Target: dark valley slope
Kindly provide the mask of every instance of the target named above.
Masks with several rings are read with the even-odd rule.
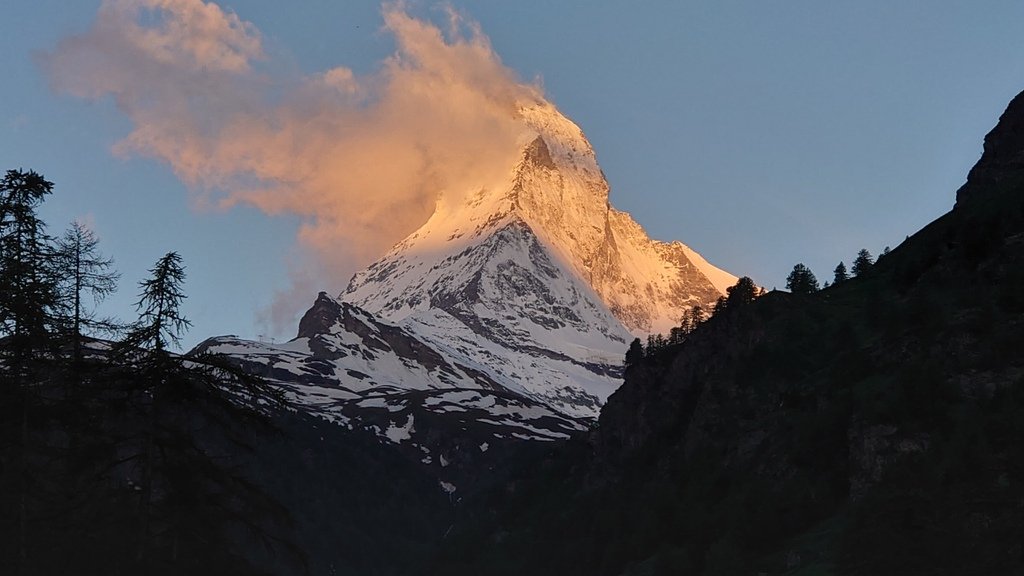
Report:
[[[686,342],[650,356],[626,370],[624,385],[610,397],[591,436],[551,450],[526,474],[465,506],[470,511],[434,560],[434,574],[801,574],[1024,574],[1024,93],[1015,98],[985,141],[984,153],[958,194],[954,209],[908,239],[861,276],[808,296],[772,292],[746,305],[731,306],[699,327]]]

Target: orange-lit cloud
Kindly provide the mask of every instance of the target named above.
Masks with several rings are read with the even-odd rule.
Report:
[[[304,78],[280,78],[268,73],[259,30],[236,15],[204,0],[104,0],[91,30],[65,39],[42,60],[55,89],[92,100],[111,96],[133,123],[133,131],[115,146],[116,153],[154,157],[164,161],[196,192],[200,204],[251,204],[270,214],[297,214],[303,218],[298,241],[317,261],[315,275],[328,291],[340,291],[352,273],[427,220],[440,193],[475,189],[506,174],[516,159],[525,127],[515,114],[517,103],[542,98],[539,87],[523,82],[501,62],[478,27],[449,10],[448,30],[409,15],[401,4],[386,4],[383,9],[384,27],[396,39],[396,51],[371,75],[357,76],[344,65]]]

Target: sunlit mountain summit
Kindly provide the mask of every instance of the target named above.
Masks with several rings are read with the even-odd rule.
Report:
[[[386,430],[403,429],[414,410],[462,414],[455,401],[422,401],[422,393],[443,396],[459,390],[479,390],[481,394],[515,398],[514,405],[477,398],[475,406],[496,406],[501,416],[484,420],[495,424],[483,433],[506,437],[557,439],[596,415],[606,398],[620,384],[623,354],[632,338],[670,330],[694,305],[709,308],[737,278],[713,266],[684,244],[651,240],[637,222],[609,204],[609,187],[593,150],[580,128],[547,102],[537,101],[517,108],[524,128],[520,155],[501,181],[483,182],[476,189],[443,191],[429,220],[355,277],[336,298],[322,293],[302,321],[297,338],[279,346],[218,337],[203,344],[206,349],[233,355],[237,360],[290,388],[303,403],[350,424],[362,420],[367,398],[381,398],[374,405],[389,414],[390,423],[377,425],[381,436],[394,440]]]

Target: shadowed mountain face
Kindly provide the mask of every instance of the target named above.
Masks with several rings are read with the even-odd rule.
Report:
[[[1024,574],[1024,304],[1024,96],[1016,97],[986,140],[984,154],[957,195],[956,207],[900,245],[861,276],[809,296],[773,292],[745,306],[730,308],[699,327],[688,339],[628,368],[623,384],[602,409],[598,427],[586,442],[571,443],[530,469],[518,494],[485,501],[497,511],[484,520],[460,527],[436,563],[436,574]]]

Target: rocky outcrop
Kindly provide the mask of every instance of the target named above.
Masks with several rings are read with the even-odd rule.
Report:
[[[328,333],[341,315],[342,308],[340,303],[329,296],[324,292],[320,292],[314,304],[308,309],[299,322],[297,338],[310,338],[320,334]]]

